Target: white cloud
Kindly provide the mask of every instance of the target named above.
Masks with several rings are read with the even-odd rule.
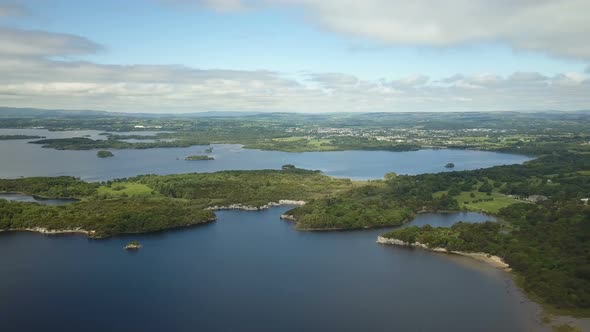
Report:
[[[99,45],[85,38],[68,34],[53,33],[42,31],[35,31],[6,28],[0,28],[0,55],[29,56],[51,56],[74,55],[93,53],[101,49]]]
[[[450,1],[432,0],[272,0],[208,0],[203,3],[213,8],[226,10],[231,9],[255,8],[265,6],[298,6],[304,9],[311,19],[327,29],[346,34],[369,38],[388,44],[407,45],[442,46],[459,45],[472,42],[499,42],[507,44],[515,49],[545,52],[554,55],[577,58],[590,58],[590,21],[587,16],[590,11],[590,1],[586,0],[454,0]]]
[[[300,81],[288,78],[280,73],[264,71],[205,70],[179,66],[133,66],[103,65],[86,62],[60,61],[27,57],[0,57],[0,98],[5,105],[53,108],[87,109],[91,108],[118,111],[167,112],[187,112],[217,110],[295,111],[305,112],[358,111],[461,111],[559,109],[566,110],[587,109],[590,104],[590,81],[586,73],[564,73],[550,78],[536,73],[515,73],[506,77],[489,74],[468,76],[457,75],[438,81],[431,81],[425,76],[420,75],[390,80],[363,80],[351,75],[335,73],[309,73]]]
[[[427,83],[428,83],[429,79],[428,76],[422,75],[411,75],[413,76],[409,76],[398,79],[391,82],[392,86],[404,88],[421,86]]]
[[[0,27],[0,103],[4,106],[76,109],[101,109],[115,111],[167,112],[188,112],[218,110],[293,111],[307,112],[382,111],[462,111],[560,109],[565,110],[588,109],[590,104],[590,86],[589,73],[563,73],[550,78],[534,72],[517,72],[507,77],[489,73],[468,76],[459,74],[440,80],[431,80],[428,76],[420,74],[392,79],[366,80],[344,73],[312,73],[300,74],[295,78],[273,71],[208,70],[176,65],[108,65],[76,60],[75,56],[94,53],[101,49],[100,45],[79,36],[41,31],[31,31]],[[351,5],[343,0],[343,9]]]

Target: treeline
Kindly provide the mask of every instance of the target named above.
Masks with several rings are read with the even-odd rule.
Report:
[[[90,183],[82,181],[74,177],[64,176],[59,177],[35,177],[15,179],[0,179],[0,192],[17,192],[37,196],[51,198],[81,198],[93,195],[98,187],[98,183]]]
[[[283,199],[294,200],[309,200],[351,189],[355,185],[348,179],[335,179],[324,175],[320,172],[300,169],[286,164],[283,170],[233,171],[162,176],[148,175],[100,183],[88,183],[72,177],[44,177],[13,179],[0,179],[0,191],[17,192],[51,198],[61,198],[70,197],[82,199],[81,202],[58,206],[46,206],[35,203],[23,203],[0,200],[0,229],[17,229],[38,227],[52,229],[72,229],[79,228],[96,231],[97,236],[107,236],[120,233],[137,232],[147,232],[203,222],[215,216],[207,207],[240,204],[258,207]],[[100,191],[117,188],[117,184],[124,182],[128,185],[141,184],[146,187],[129,189],[129,194],[117,196],[100,195]]]
[[[197,140],[193,139],[186,139],[170,141],[143,142],[133,143],[110,139],[102,140],[95,140],[84,137],[73,137],[75,138],[52,139],[45,139],[28,142],[34,144],[40,144],[44,148],[51,148],[59,150],[81,150],[104,149],[140,149],[161,148],[184,147],[188,147],[196,145],[209,145],[208,141]]]
[[[202,223],[215,218],[214,212],[197,207],[189,201],[178,200],[166,198],[149,199],[145,198],[125,198],[127,199],[91,200],[59,206],[51,206],[32,203],[10,202],[0,199],[0,229],[21,229],[41,227],[53,230],[74,229],[80,229],[96,232],[91,236],[104,237],[124,233],[150,232]]]
[[[562,153],[546,156],[521,165],[499,166],[481,170],[449,172],[411,176],[389,176],[383,181],[372,181],[367,185],[312,201],[304,207],[299,207],[288,212],[297,218],[298,227],[310,229],[317,228],[357,228],[394,225],[399,225],[419,211],[459,210],[459,205],[455,197],[464,192],[477,191],[491,194],[492,191],[517,196],[542,195],[559,202],[576,200],[590,196],[590,176],[579,173],[590,169],[590,154]]]
[[[395,176],[385,181],[373,181],[366,185],[325,198],[314,200],[304,206],[298,207],[287,212],[295,217],[297,227],[301,229],[347,229],[390,226],[400,225],[413,219],[418,211],[458,210],[458,203],[446,194],[436,198],[431,194],[449,186],[444,177],[428,176],[417,177],[411,176]]]
[[[389,142],[364,137],[342,136],[318,135],[316,138],[310,139],[303,137],[299,139],[294,139],[298,136],[292,136],[293,140],[282,140],[278,139],[264,140],[258,140],[252,143],[247,144],[245,148],[280,151],[295,152],[320,151],[334,151],[357,150],[403,151],[416,151],[421,149],[421,145]],[[315,143],[319,141],[319,145]]]
[[[240,204],[258,207],[281,199],[294,200],[307,200],[328,195],[352,188],[353,184],[349,179],[337,179],[326,176],[317,171],[304,170],[290,167],[280,170],[226,171],[211,173],[182,174],[161,176],[155,175],[145,175],[129,179],[128,181],[141,183],[146,185],[167,197],[189,199],[199,206],[221,206],[233,204]]]
[[[43,138],[45,137],[33,135],[0,135],[0,140],[12,140],[31,139],[38,139]]]

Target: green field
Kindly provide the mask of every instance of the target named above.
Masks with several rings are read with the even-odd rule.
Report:
[[[485,212],[496,214],[501,209],[516,203],[522,203],[523,201],[515,199],[495,191],[494,190],[490,196],[485,193],[474,190],[471,191],[466,191],[462,192],[458,195],[453,197],[458,203],[460,208],[474,211]],[[440,197],[444,194],[447,194],[447,191],[441,191],[433,194],[434,197]]]
[[[454,197],[458,202],[460,207],[465,209],[479,211],[494,213],[498,213],[500,209],[522,201],[515,199],[503,194],[496,192],[492,192],[492,194],[488,195],[484,193],[476,191],[469,192],[463,192],[459,195]],[[484,200],[492,198],[494,199],[488,202]],[[473,201],[477,201],[482,199],[482,201],[473,203]],[[475,197],[470,196],[473,193]]]
[[[101,197],[107,197],[105,198],[116,197],[145,197],[156,196],[157,194],[153,189],[144,184],[131,182],[117,182],[110,185],[106,185],[100,186],[97,190],[97,195]]]

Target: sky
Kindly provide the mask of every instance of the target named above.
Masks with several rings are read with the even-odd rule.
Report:
[[[11,1],[0,0],[0,106],[63,109],[88,109],[124,112],[176,113],[214,111],[301,112],[365,112],[590,110],[590,0],[164,0],[29,0]]]

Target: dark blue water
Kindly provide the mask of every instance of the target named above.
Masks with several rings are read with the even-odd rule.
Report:
[[[444,165],[452,161],[456,166],[454,170],[474,169],[509,164],[517,164],[531,159],[525,156],[481,151],[461,150],[424,150],[408,152],[368,151],[351,151],[295,153],[244,149],[239,145],[211,145],[214,149],[212,153],[205,153],[206,146],[195,146],[187,148],[175,148],[136,150],[111,150],[115,156],[111,158],[96,158],[96,151],[60,151],[42,148],[36,144],[28,144],[26,140],[0,141],[0,178],[11,178],[35,176],[54,176],[67,175],[76,176],[88,181],[97,181],[134,176],[142,174],[168,174],[198,172],[211,172],[223,170],[278,169],[283,165],[293,164],[301,168],[323,170],[327,175],[357,179],[369,179],[382,178],[384,174],[392,171],[401,174],[416,174],[449,171]],[[67,137],[89,135],[93,138],[105,138],[96,131],[50,132],[43,130],[30,130],[0,129],[0,134],[23,134],[53,137]],[[216,160],[196,162],[184,160],[186,156],[204,154],[213,156]]]
[[[385,230],[316,233],[295,231],[289,223],[278,220],[285,207],[258,212],[220,211],[217,222],[192,228],[168,232],[94,240],[78,235],[49,236],[31,233],[0,233],[0,331],[333,331],[521,331],[530,328],[537,308],[522,297],[507,274],[469,258],[432,253],[421,250],[379,245],[374,242]],[[19,141],[0,141],[0,177],[75,175],[88,180],[103,180],[149,173],[166,174],[192,172],[207,172],[230,169],[269,169],[291,163],[303,168],[324,170],[329,175],[361,179],[378,178],[391,171],[406,174],[446,171],[445,164],[452,161],[458,170],[524,162],[529,158],[516,155],[464,150],[425,150],[414,152],[356,151],[313,153],[291,153],[242,149],[239,145],[213,145],[215,161],[193,162],[183,160],[187,155],[204,154],[205,146],[175,149],[113,150],[115,158],[96,158],[96,151],[58,151]],[[417,225],[449,226],[458,221],[482,222],[492,218],[476,213],[420,214],[413,223]],[[34,130],[0,130],[0,134],[26,134],[53,137],[89,136],[95,139],[105,138],[95,131],[53,132]],[[145,246],[136,253],[123,250],[124,244],[137,239]]]
[[[0,193],[0,199],[12,201],[23,202],[33,202],[46,205],[61,205],[73,203],[79,201],[75,199],[49,199],[16,193]]]
[[[375,244],[375,239],[385,230],[373,230],[342,232],[298,232],[278,216],[288,208],[275,208],[261,212],[221,211],[217,222],[186,229],[154,234],[118,237],[104,240],[90,240],[81,235],[49,236],[31,233],[0,233],[0,330],[5,331],[482,331],[522,331],[529,327],[530,307],[517,296],[508,294],[511,282],[508,275],[477,261],[468,258]],[[470,213],[466,215],[447,215],[439,220],[433,215],[420,215],[419,220],[429,219],[433,223],[448,224],[450,220],[469,218],[478,222],[487,217]],[[129,240],[138,240],[145,246],[137,252],[128,252],[122,249]]]

